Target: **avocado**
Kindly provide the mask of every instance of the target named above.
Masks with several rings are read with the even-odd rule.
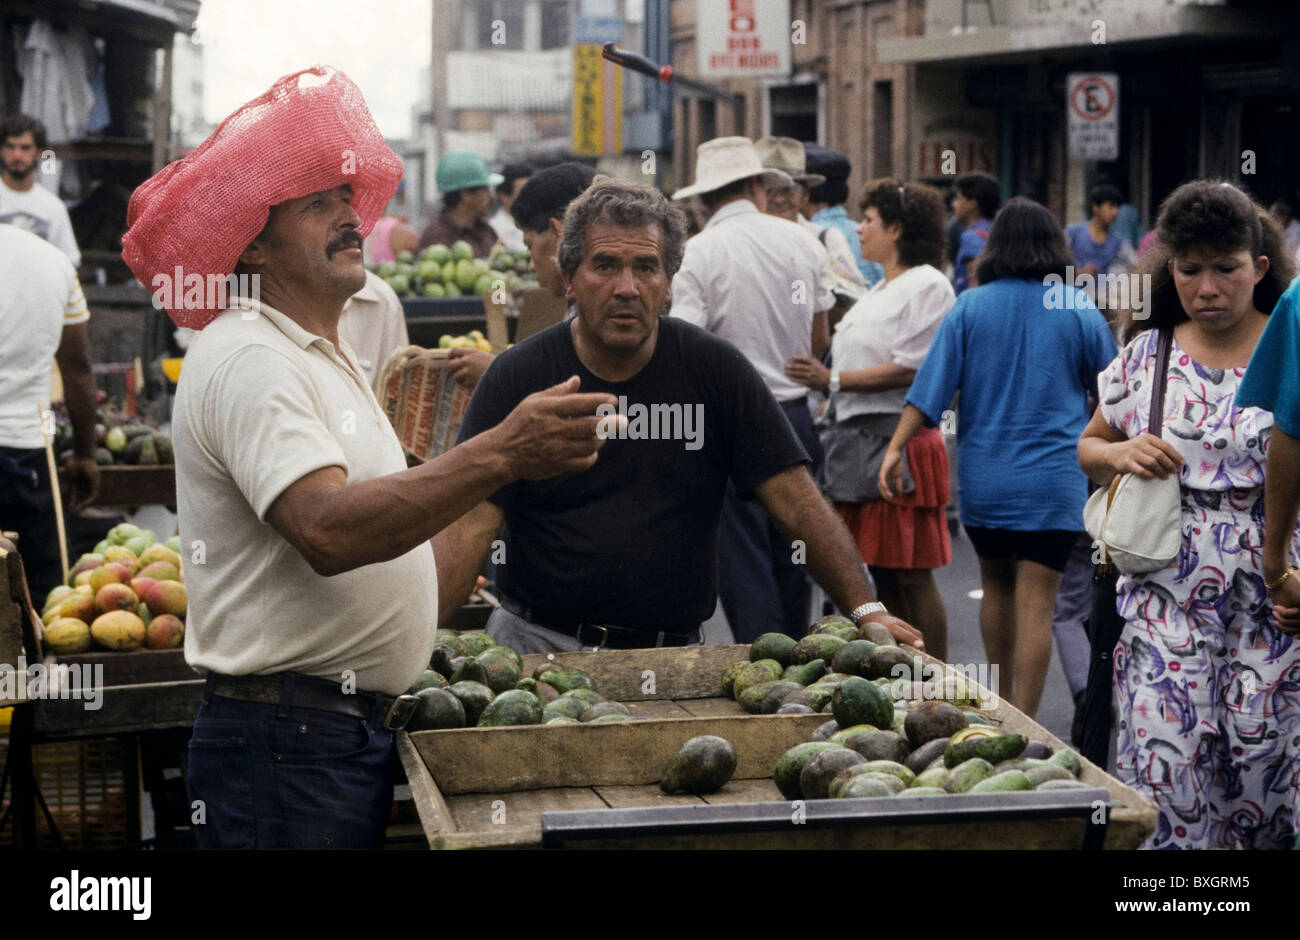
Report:
[[[454,670],[452,660],[457,655],[452,647],[444,643],[440,643],[433,648],[430,663],[430,668],[445,676],[449,676]]]
[[[750,664],[750,660],[743,660],[732,664],[723,672],[721,683],[723,694],[727,697],[734,698],[734,682],[737,675],[742,669]]]
[[[489,687],[487,672],[481,663],[470,657],[460,657],[456,662],[456,667],[449,679],[453,683],[465,681],[470,681],[482,684]],[[510,686],[514,685],[512,680]]]
[[[858,631],[856,627],[846,623],[845,624],[833,623],[816,629],[811,635],[828,635],[836,637],[846,642],[852,641],[858,639]]]
[[[406,726],[409,731],[433,730],[465,727],[467,715],[461,700],[449,690],[441,688],[425,688],[416,693],[417,704]]]
[[[946,768],[939,767],[925,770],[917,775],[909,789],[913,788],[936,787],[943,788],[947,782],[950,772]]]
[[[945,790],[950,793],[962,793],[966,792],[979,782],[994,775],[994,769],[991,763],[978,757],[968,760],[950,770],[945,786]]]
[[[905,723],[907,712],[904,708],[895,707],[893,714],[893,719],[888,730],[891,730],[905,738]]]
[[[904,783],[898,778],[892,775],[870,770],[864,764],[850,767],[839,773],[831,782],[828,788],[828,797],[833,799],[843,797],[844,791],[854,779],[863,777],[876,778],[890,789],[892,795],[902,791],[905,787]]]
[[[801,797],[800,776],[805,765],[814,757],[823,751],[836,748],[837,746],[824,741],[812,741],[795,745],[779,758],[774,773],[774,781],[782,795],[788,799],[797,799]]]
[[[830,736],[840,730],[840,725],[833,719],[822,724],[814,731],[810,737],[810,742],[826,742]]]
[[[796,643],[795,639],[783,633],[765,633],[756,638],[750,646],[749,661],[754,662],[767,659],[774,660],[784,667],[791,665],[791,655]]]
[[[815,659],[805,664],[791,665],[786,668],[781,676],[782,680],[795,682],[802,686],[809,686],[826,674],[827,670],[825,661],[821,659]]]
[[[500,694],[485,707],[476,723],[477,727],[486,727],[541,724],[543,715],[543,709],[536,696],[525,690],[511,689]]]
[[[879,622],[870,621],[861,625],[858,630],[859,638],[869,641],[878,645],[889,646],[898,646],[897,641],[887,627]]]
[[[578,720],[564,715],[559,715],[544,721],[543,725],[547,726],[556,725],[577,725],[581,723]]]
[[[968,725],[974,725],[979,724],[981,725],[996,726],[995,722],[988,716],[976,711],[965,711],[963,714]],[[1048,750],[1050,754],[1050,747]]]
[[[594,688],[578,688],[567,691],[561,693],[560,698],[566,698],[575,699],[581,702],[586,706],[605,701],[604,697],[599,694]]]
[[[465,655],[472,656],[477,656],[486,650],[497,645],[494,640],[485,633],[479,632],[463,632],[458,636],[465,651]]]
[[[915,780],[916,775],[902,764],[897,761],[887,760],[869,760],[865,766],[869,768],[871,772],[877,772],[892,775],[903,781],[904,785],[909,785]]]
[[[942,756],[948,745],[948,738],[937,738],[923,744],[911,752],[903,763],[914,772],[919,774],[937,760],[942,762]]]
[[[867,724],[860,724],[837,730],[829,736],[827,740],[838,745],[847,747],[847,742],[849,739],[868,732],[877,730],[874,726]]]
[[[1069,768],[1049,763],[1044,763],[1037,766],[1021,769],[1033,788],[1045,782],[1052,780],[1075,780]]]
[[[778,681],[771,687],[761,700],[759,707],[759,714],[773,714],[781,707],[785,698],[795,693],[804,691],[803,686],[797,682],[789,681]]]
[[[431,688],[446,688],[448,684],[446,678],[436,671],[431,669],[426,669],[408,691],[412,695],[424,689]]]
[[[441,644],[460,636],[460,632],[456,630],[448,628],[437,628],[435,631],[435,644]]]
[[[861,677],[851,677],[838,684],[832,697],[832,709],[836,719],[843,728],[859,724],[869,724],[877,728],[890,728],[893,720],[893,702],[884,691]]]
[[[741,694],[747,689],[761,683],[779,681],[784,669],[777,660],[766,659],[750,663],[738,670],[734,676],[732,695],[739,702]]]
[[[914,786],[906,789],[898,796],[919,797],[946,796],[947,792],[940,786]]]
[[[895,646],[879,645],[869,653],[868,658],[863,661],[861,668],[862,676],[869,679],[882,678],[894,679],[903,676],[916,680],[918,670],[923,669],[924,664],[918,653]]]
[[[814,685],[792,693],[784,699],[783,704],[797,704],[804,705],[814,712],[819,711],[829,702],[832,696],[833,688]]]
[[[838,790],[838,798],[845,799],[892,797],[900,793],[890,781],[897,780],[886,775],[874,774],[860,774],[847,780]]]
[[[605,701],[591,705],[578,717],[581,722],[589,722],[604,715],[617,714],[627,716],[631,715],[631,709],[627,706],[618,702]]]
[[[567,698],[562,696],[544,707],[543,718],[544,722],[556,717],[568,717],[578,721],[589,706],[578,698]]]
[[[835,653],[847,642],[831,634],[810,634],[797,642],[791,653],[791,664],[805,664],[817,659],[821,659],[825,662],[832,662]]]
[[[1047,759],[1049,763],[1064,767],[1071,772],[1076,779],[1080,777],[1082,773],[1082,765],[1079,756],[1074,752],[1067,748],[1062,748],[1061,750],[1054,753]]]
[[[140,451],[138,461],[139,465],[155,466],[159,464],[159,460],[157,451],[154,440],[152,435],[148,435],[143,438],[143,444]]]
[[[830,665],[835,672],[856,675],[860,675],[861,666],[876,645],[866,640],[852,640],[836,651]]]
[[[475,659],[483,669],[485,677],[485,683],[496,693],[500,694],[515,687],[522,677],[517,654],[505,647],[494,646],[477,655]]]
[[[984,793],[1029,790],[1033,788],[1029,779],[1022,771],[1010,770],[987,778],[974,785],[966,792],[975,793]]]
[[[945,767],[955,767],[973,757],[979,757],[993,764],[1019,756],[1027,744],[1027,740],[1023,735],[1011,733],[985,737],[969,737],[955,744],[950,743],[944,754]]]
[[[780,680],[773,680],[752,685],[747,687],[737,695],[736,701],[745,712],[752,714],[759,714],[762,707],[763,701],[769,691],[780,684]],[[787,689],[786,694],[791,690]]]
[[[905,732],[910,743],[915,748],[939,738],[946,739],[968,725],[966,716],[956,707],[942,701],[924,701],[909,710],[905,725]]]
[[[620,722],[637,720],[634,716],[617,712],[610,712],[591,719],[583,723],[591,724]]]
[[[806,705],[798,703],[784,703],[777,709],[776,714],[816,714],[815,710]]]
[[[560,669],[552,668],[535,677],[540,681],[546,682],[555,688],[562,694],[575,689],[583,688],[594,689],[594,682],[591,677],[581,670],[572,668]]]
[[[1071,789],[1089,789],[1093,786],[1077,779],[1069,779],[1067,780],[1048,780],[1038,785],[1035,789],[1045,791]]]
[[[901,763],[905,761],[910,751],[906,739],[901,735],[889,730],[874,730],[853,735],[843,742],[845,746],[863,755],[868,761],[877,760],[889,760]]]
[[[153,432],[152,439],[156,451],[158,464],[163,465],[169,465],[174,463],[174,452],[172,442],[170,436],[162,432]]]
[[[684,792],[699,794],[713,793],[720,789],[730,780],[736,769],[737,757],[734,747],[726,739],[711,735],[694,737],[687,741],[672,759],[664,773],[661,788],[665,793]]]
[[[455,682],[446,689],[457,697],[464,706],[466,725],[471,726],[477,725],[480,716],[494,697],[490,688],[480,682],[463,680]]]
[[[1053,756],[1053,749],[1048,745],[1039,741],[1030,741],[1022,753],[1022,757],[1031,758],[1042,759],[1046,760]]]
[[[537,695],[544,705],[556,700],[560,694],[556,689],[547,683],[541,682],[530,677],[525,677],[521,682],[528,681],[537,685],[527,687]]]
[[[846,748],[836,746],[817,754],[805,764],[800,774],[800,791],[805,799],[824,799],[828,797],[828,791],[831,781],[842,771],[857,764],[865,763],[865,759],[856,752]]]
[[[831,614],[823,617],[816,621],[808,630],[809,634],[828,632],[827,628],[833,627],[841,629],[847,628],[857,632],[857,627],[847,617],[837,614]]]

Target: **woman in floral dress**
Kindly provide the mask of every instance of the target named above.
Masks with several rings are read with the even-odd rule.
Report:
[[[1114,658],[1120,716],[1116,774],[1158,804],[1159,820],[1147,848],[1273,848],[1289,846],[1297,826],[1297,782],[1300,766],[1300,640],[1276,629],[1261,569],[1266,454],[1274,417],[1267,410],[1233,406],[1237,388],[1274,305],[1290,281],[1293,265],[1281,248],[1281,233],[1246,195],[1229,184],[1200,181],[1183,185],[1164,202],[1158,222],[1158,249],[1144,260],[1143,273],[1151,276],[1151,319],[1099,378],[1100,406],[1079,441],[1080,464],[1094,481],[1106,486],[1116,474],[1131,472],[1146,478],[1177,472],[1182,494],[1182,544],[1176,559],[1157,572],[1119,578],[1117,609],[1126,622]],[[1146,432],[1160,329],[1173,329],[1160,438]],[[1293,552],[1300,552],[1300,529],[1293,538]]]

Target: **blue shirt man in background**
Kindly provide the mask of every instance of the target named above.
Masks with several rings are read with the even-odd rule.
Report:
[[[1001,201],[1001,186],[996,178],[986,173],[971,172],[960,176],[956,179],[953,200],[954,215],[965,227],[960,237],[954,264],[954,290],[958,295],[971,286],[975,261],[983,250],[993,218],[999,209]]]
[[[1124,238],[1113,229],[1124,201],[1122,193],[1113,184],[1103,183],[1093,187],[1089,195],[1090,217],[1088,221],[1071,224],[1066,229],[1067,242],[1070,248],[1077,274],[1097,275],[1106,273],[1119,254],[1125,242]]]

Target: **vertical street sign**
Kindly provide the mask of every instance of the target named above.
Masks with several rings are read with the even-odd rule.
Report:
[[[1114,161],[1119,158],[1119,75],[1112,72],[1069,73],[1066,84],[1067,92],[1068,148],[1070,159],[1081,160]]]
[[[622,41],[622,24],[620,20],[579,16],[574,21],[572,125],[573,149],[577,155],[596,156],[621,153],[622,149],[623,85],[623,70],[601,58],[602,43]]]

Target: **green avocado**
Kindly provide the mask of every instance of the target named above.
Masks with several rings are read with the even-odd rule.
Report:
[[[765,659],[749,663],[738,670],[735,674],[732,685],[732,695],[738,702],[742,693],[748,688],[762,683],[778,681],[781,677],[783,668],[777,660]]]
[[[949,772],[945,787],[946,791],[950,793],[964,793],[981,781],[994,775],[993,765],[988,761],[978,757],[974,757],[953,768]]]
[[[561,697],[549,703],[544,707],[543,720],[545,722],[557,717],[567,717],[578,721],[589,707],[589,706],[578,698]]]
[[[1033,788],[1029,779],[1022,771],[1010,770],[987,778],[977,783],[966,792],[975,793],[983,793],[1028,790]]]
[[[898,646],[897,641],[887,627],[878,622],[868,621],[859,628],[859,638],[872,642],[878,645],[891,646]]]
[[[466,725],[466,711],[460,699],[449,690],[440,688],[425,688],[416,693],[417,704],[405,728],[410,731],[436,730],[450,728],[460,728]]]
[[[947,792],[940,786],[914,786],[906,789],[899,794],[900,796],[917,797],[946,796]]]
[[[888,760],[901,763],[907,759],[910,750],[906,739],[901,735],[889,730],[873,730],[851,736],[844,741],[844,745],[863,755],[868,761],[877,760]]]
[[[778,761],[774,773],[774,780],[781,794],[788,799],[798,799],[803,795],[799,785],[802,768],[814,757],[823,751],[837,747],[827,741],[812,741],[796,745],[788,750]]]
[[[606,701],[591,705],[578,717],[581,722],[590,722],[605,715],[616,714],[627,716],[631,715],[631,709],[622,703]]]
[[[791,661],[791,654],[796,644],[795,639],[783,633],[767,633],[761,635],[753,641],[750,648],[749,659],[753,663],[762,660],[775,660],[783,667],[790,665]]]
[[[661,782],[661,789],[666,793],[684,792],[696,794],[712,793],[722,788],[732,777],[737,765],[737,757],[734,746],[725,739],[717,736],[707,735],[689,739],[671,760]]]
[[[856,775],[848,779],[837,789],[837,797],[843,799],[892,797],[901,793],[895,786],[897,779],[882,774],[867,773]]]
[[[818,727],[810,736],[810,742],[826,742],[832,734],[836,733],[841,728],[833,718]]]
[[[804,766],[800,774],[800,789],[804,799],[828,799],[830,782],[842,772],[853,765],[865,763],[865,759],[858,753],[844,747],[834,746],[815,755]]]
[[[494,646],[478,654],[475,658],[484,671],[485,683],[496,693],[500,694],[515,687],[522,677],[517,654],[507,648]]]
[[[780,679],[794,682],[802,686],[809,686],[815,682],[827,673],[825,661],[821,659],[816,659],[804,664],[787,666]]]
[[[1023,735],[1012,733],[986,737],[972,737],[948,746],[944,754],[945,767],[953,768],[974,757],[982,758],[992,765],[1019,756],[1027,744],[1027,740]]]
[[[446,688],[449,683],[446,678],[434,670],[430,669],[426,669],[411,687],[409,693],[414,694],[424,689],[431,688]]]
[[[846,641],[836,636],[824,633],[809,635],[798,641],[792,650],[791,659],[791,664],[806,664],[815,659],[821,659],[825,662],[831,662],[838,649],[846,645]]]
[[[909,788],[928,787],[936,787],[943,788],[947,782],[950,771],[941,767],[925,770],[918,774]]]
[[[511,689],[500,694],[485,707],[476,723],[477,727],[486,727],[541,724],[543,716],[543,709],[536,696],[525,690]]]
[[[832,697],[832,712],[842,728],[860,724],[868,724],[878,728],[890,728],[893,722],[893,702],[883,690],[861,677],[851,677],[838,684]]]
[[[722,675],[721,684],[723,692],[726,697],[734,698],[734,681],[740,670],[749,665],[750,660],[744,660],[734,663],[725,670]]]
[[[467,726],[477,725],[480,716],[494,697],[490,688],[483,684],[475,681],[458,681],[449,686],[448,690],[459,699],[464,707],[466,723]]]
[[[493,639],[483,632],[466,632],[458,635],[467,656],[477,656],[486,650],[497,645]]]
[[[1067,748],[1063,748],[1050,756],[1047,761],[1052,764],[1064,767],[1071,772],[1076,779],[1080,777],[1083,769],[1079,756],[1073,751]]]
[[[856,639],[847,643],[836,652],[831,662],[831,668],[836,672],[860,676],[862,664],[869,660],[869,654],[876,648],[876,644],[864,640]]]

